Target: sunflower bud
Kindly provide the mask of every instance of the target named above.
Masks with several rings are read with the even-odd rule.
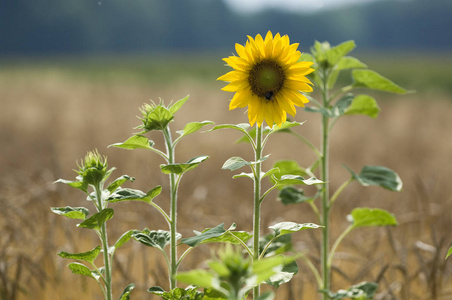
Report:
[[[142,132],[148,132],[154,130],[164,130],[168,125],[174,118],[174,114],[166,107],[165,107],[161,101],[158,105],[152,102],[149,104],[144,104],[140,110],[144,118],[140,118],[143,124],[137,127],[145,130]]]
[[[90,185],[97,186],[103,181],[107,174],[107,160],[106,156],[102,157],[97,150],[88,152],[85,157],[85,158],[81,160],[80,165],[78,165],[79,169],[77,172],[82,178],[83,182]]]

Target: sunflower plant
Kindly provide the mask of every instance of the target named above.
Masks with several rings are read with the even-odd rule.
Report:
[[[141,231],[135,231],[132,236],[137,241],[147,246],[158,249],[163,255],[167,263],[168,268],[169,286],[171,291],[166,293],[179,293],[181,290],[177,286],[176,276],[177,270],[184,257],[193,249],[189,247],[184,253],[178,256],[177,251],[177,241],[182,237],[177,231],[177,216],[178,190],[182,176],[187,172],[197,167],[201,163],[208,159],[208,156],[202,155],[193,158],[184,163],[180,163],[176,162],[175,150],[178,143],[187,136],[198,131],[206,125],[214,124],[210,121],[194,122],[187,123],[182,130],[175,132],[179,135],[174,140],[170,126],[171,122],[174,120],[176,112],[182,107],[189,97],[187,96],[173,103],[166,105],[162,100],[158,103],[153,102],[144,104],[140,109],[142,116],[139,120],[143,123],[136,128],[142,130],[121,143],[116,143],[109,146],[130,150],[144,149],[158,154],[166,162],[160,166],[161,172],[168,175],[169,181],[170,209],[169,213],[164,210],[156,202],[148,201],[158,211],[168,223],[169,231],[161,230],[150,230],[146,228]],[[165,145],[163,150],[156,147],[154,142],[144,135],[156,131],[160,131],[163,136]],[[149,292],[163,296],[164,291],[159,287],[151,287]],[[169,251],[165,248],[169,245]],[[184,293],[192,293],[184,290]]]
[[[316,147],[310,141],[290,129],[286,131],[292,134],[308,145],[313,151],[317,158],[310,166],[303,168],[295,161],[289,160],[276,162],[275,166],[282,170],[280,174],[287,172],[299,172],[313,176],[318,173],[318,177],[324,184],[320,186],[314,195],[306,195],[303,190],[294,186],[287,186],[279,191],[278,199],[285,204],[307,203],[317,216],[319,224],[323,226],[320,257],[321,265],[318,269],[305,256],[303,259],[314,273],[319,289],[323,294],[323,299],[372,299],[376,289],[376,283],[365,282],[350,288],[346,291],[342,290],[336,293],[331,290],[331,273],[335,252],[346,235],[355,229],[365,227],[398,225],[395,217],[389,212],[376,208],[354,208],[347,218],[350,224],[342,234],[331,244],[330,227],[330,216],[334,204],[340,199],[340,195],[351,183],[356,182],[364,186],[378,186],[393,191],[402,191],[402,182],[397,173],[387,167],[377,166],[364,166],[359,173],[346,167],[350,174],[335,192],[330,193],[330,167],[329,156],[331,132],[337,121],[345,116],[362,115],[374,118],[378,116],[380,109],[376,101],[372,96],[360,93],[356,95],[352,91],[364,89],[369,89],[401,94],[408,93],[405,89],[374,71],[370,70],[367,65],[355,58],[347,55],[356,47],[354,41],[348,41],[333,47],[327,42],[322,43],[316,42],[312,48],[310,54],[303,54],[301,59],[312,63],[316,71],[308,75],[320,93],[320,100],[310,97],[311,106],[305,108],[306,112],[319,114],[321,121],[320,149]],[[344,73],[351,75],[351,83],[337,88],[338,77]]]
[[[99,238],[101,245],[97,246],[93,249],[80,253],[71,253],[64,251],[57,253],[60,257],[78,261],[69,264],[68,267],[73,273],[92,278],[98,283],[106,300],[113,300],[112,271],[112,264],[114,255],[117,250],[130,240],[135,231],[131,230],[127,231],[113,244],[109,241],[107,231],[107,222],[113,218],[115,210],[107,206],[111,203],[132,200],[151,202],[153,198],[159,194],[161,190],[160,186],[155,187],[146,193],[139,190],[121,187],[126,181],[133,181],[136,179],[124,174],[106,185],[106,182],[115,168],[108,169],[107,157],[101,156],[97,150],[93,151],[89,151],[81,161],[76,172],[78,175],[74,181],[60,179],[55,182],[60,183],[64,183],[83,192],[86,196],[86,200],[92,204],[97,212],[90,216],[90,212],[88,208],[84,207],[73,207],[69,206],[61,207],[52,207],[51,211],[56,214],[64,216],[70,219],[82,220],[77,226],[81,228],[93,230]],[[135,287],[134,284],[129,284],[124,290],[119,299],[124,300],[129,299],[129,295]],[[95,262],[96,258],[102,253],[103,259],[103,266],[99,267]]]

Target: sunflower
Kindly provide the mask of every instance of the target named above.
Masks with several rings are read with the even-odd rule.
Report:
[[[259,128],[264,121],[271,127],[276,123],[279,126],[286,121],[287,113],[295,117],[296,111],[295,106],[303,107],[309,101],[301,92],[312,92],[312,84],[306,76],[315,70],[311,68],[313,62],[298,62],[302,52],[297,50],[299,43],[290,44],[288,35],[281,36],[278,32],[274,37],[269,30],[264,40],[259,33],[254,39],[249,35],[245,46],[236,43],[235,48],[238,55],[222,59],[234,70],[216,79],[230,83],[221,90],[235,93],[229,105],[229,109],[248,107],[249,124],[253,125],[257,122]]]

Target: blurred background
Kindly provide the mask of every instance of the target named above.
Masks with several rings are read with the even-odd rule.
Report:
[[[404,182],[404,190],[400,193],[351,185],[337,202],[333,215],[333,239],[348,226],[346,215],[356,206],[380,207],[395,213],[401,225],[390,229],[363,229],[353,233],[342,245],[335,263],[333,288],[340,289],[365,280],[380,282],[377,299],[452,299],[452,262],[443,260],[452,240],[451,164],[452,62],[452,2],[448,0],[202,0],[116,0],[42,1],[2,0],[0,6],[0,228],[0,299],[100,299],[99,287],[92,281],[73,274],[65,266],[70,262],[55,255],[58,251],[85,252],[99,243],[91,231],[76,228],[76,221],[53,215],[48,208],[55,206],[90,206],[80,191],[52,183],[59,178],[74,179],[76,164],[89,150],[97,148],[117,170],[112,177],[126,174],[138,178],[127,187],[148,190],[157,185],[168,188],[167,178],[157,170],[162,162],[157,156],[143,150],[129,151],[106,147],[125,140],[136,131],[140,106],[151,99],[178,100],[189,94],[191,98],[178,113],[171,129],[179,130],[189,121],[211,120],[218,124],[247,122],[245,110],[227,111],[232,94],[220,91],[223,84],[215,80],[229,70],[220,59],[234,53],[234,43],[244,44],[248,35],[264,34],[269,30],[289,35],[292,43],[300,43],[299,50],[308,53],[314,41],[328,41],[333,45],[354,39],[358,47],[352,54],[376,71],[415,93],[396,95],[373,93],[382,110],[377,120],[355,115],[345,118],[336,124],[331,144],[332,192],[349,176],[343,164],[358,172],[365,165],[384,165],[398,172]],[[183,178],[180,193],[179,231],[187,238],[195,230],[236,222],[239,230],[252,230],[252,184],[245,179],[232,179],[232,172],[221,170],[222,163],[231,156],[252,157],[250,145],[233,143],[239,138],[235,132],[220,131],[189,136],[179,144],[176,155],[179,163],[201,154],[212,157]],[[158,299],[145,291],[155,284],[167,288],[166,271],[159,252],[132,241],[118,251],[114,264],[116,295],[131,281],[138,285],[132,295],[134,299]],[[166,222],[146,203],[117,203],[112,205],[116,213],[110,224],[110,237],[113,241],[128,229],[166,229]],[[276,201],[276,194],[271,194],[263,204],[263,234],[269,225],[278,221],[316,222],[314,215],[303,205],[287,207]],[[272,154],[264,168],[281,159],[296,159],[303,167],[315,160],[308,148],[285,134],[274,136],[265,151]],[[276,299],[315,299],[316,289],[314,278],[300,261],[300,270],[291,283],[279,288]],[[318,263],[319,232],[304,232],[293,236],[295,251],[306,250],[314,265]],[[319,146],[319,116],[299,110],[296,121],[308,121],[297,131]],[[200,247],[182,263],[181,270],[201,267],[210,254],[210,247]],[[165,190],[155,201],[168,210],[168,195]],[[161,147],[162,139],[157,132],[149,136]],[[350,80],[345,76],[338,81],[345,84]]]

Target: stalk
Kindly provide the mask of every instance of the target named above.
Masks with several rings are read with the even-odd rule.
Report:
[[[176,236],[177,230],[177,190],[176,175],[172,173],[170,175],[170,192],[171,190],[170,199],[171,204],[170,219],[170,230],[171,234],[170,239],[170,275],[170,290],[176,288],[177,283],[175,277],[177,270],[178,265],[177,258]],[[167,126],[163,131],[165,139],[167,151],[168,164],[174,164],[174,151],[170,132]]]
[[[321,177],[324,184],[321,196],[322,200],[322,224],[324,227],[322,233],[322,252],[321,257],[323,276],[323,290],[330,290],[331,284],[330,268],[328,264],[329,250],[329,215],[330,211],[329,186],[329,118],[322,114],[322,145],[321,150],[322,154],[321,159]],[[322,91],[323,105],[326,109],[329,105],[328,88],[328,75],[326,70],[324,68],[323,77],[323,84]],[[328,295],[324,293],[323,299],[328,300]]]
[[[104,222],[100,229],[100,236],[102,244],[103,250],[103,255],[105,270],[105,291],[104,295],[107,300],[112,300],[111,272],[110,257],[108,250],[109,249],[106,222]],[[100,184],[95,187],[96,191],[96,195],[98,202],[99,211],[103,210],[104,208],[102,196],[102,189]]]
[[[261,161],[255,165],[254,190],[254,209],[253,232],[253,261],[259,260],[259,248],[260,226],[260,216],[261,196],[260,198],[261,190]],[[257,125],[256,134],[255,161],[260,161],[262,157],[262,128]],[[257,285],[253,290],[253,299],[257,299],[260,294],[260,289]]]

